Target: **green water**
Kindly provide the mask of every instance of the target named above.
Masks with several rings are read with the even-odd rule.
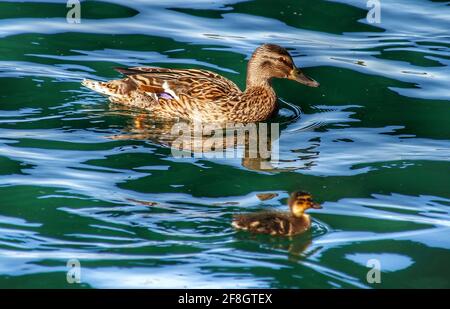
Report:
[[[130,288],[230,287],[263,288],[449,288],[450,228],[450,7],[448,1],[404,0],[381,1],[381,23],[368,24],[366,1],[270,1],[266,0],[248,1],[116,1],[86,1],[81,4],[81,24],[67,24],[65,1],[39,2],[0,2],[0,287],[17,288]],[[297,65],[321,84],[321,88],[309,88],[287,80],[277,80],[273,83],[280,100],[280,114],[270,122],[281,123],[278,161],[254,161],[243,158],[175,158],[147,113],[112,105],[104,98],[79,85],[83,78],[106,80],[120,77],[113,67],[143,65],[176,68],[202,68],[218,72],[244,88],[247,59],[259,44],[273,42],[289,49]],[[284,210],[288,194],[295,190],[309,190],[324,207],[310,212],[314,221],[310,232],[292,239],[254,236],[232,230],[230,223],[233,214],[271,208]],[[81,265],[81,284],[69,284],[66,279],[68,259],[78,259]],[[377,260],[381,267],[381,283],[367,282],[368,260]],[[262,202],[256,194],[276,192],[277,196]]]

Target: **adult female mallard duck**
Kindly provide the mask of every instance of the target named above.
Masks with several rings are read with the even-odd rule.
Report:
[[[286,49],[274,44],[264,44],[256,49],[249,61],[247,68],[246,88],[243,92],[231,81],[218,74],[206,70],[190,69],[174,69],[147,67],[117,68],[116,70],[124,74],[127,78],[105,82],[86,80],[82,82],[84,86],[109,97],[110,101],[146,109],[158,118],[171,119],[184,119],[192,121],[213,122],[235,122],[244,123],[262,121],[268,119],[276,110],[276,95],[271,85],[271,78],[285,78],[293,80],[311,87],[319,87],[318,83],[307,76],[298,69]]]
[[[290,213],[276,212],[269,212],[269,211],[250,214],[246,214],[236,215],[233,219],[232,226],[237,229],[257,233],[284,236],[293,236],[305,232],[310,228],[311,224],[310,216],[304,213],[307,209],[312,208],[318,209],[322,208],[319,204],[314,202],[311,195],[305,192],[293,192],[290,197],[288,204],[290,208]]]

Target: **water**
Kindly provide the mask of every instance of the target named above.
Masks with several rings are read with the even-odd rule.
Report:
[[[381,24],[368,24],[365,1],[277,1],[278,7],[268,0],[248,1],[128,1],[82,2],[82,24],[67,24],[65,1],[0,2],[0,287],[74,287],[66,282],[67,260],[76,258],[81,262],[81,287],[130,287],[357,288],[449,288],[450,228],[450,69],[450,7],[448,1],[382,0]],[[79,85],[83,77],[104,80],[120,76],[112,68],[118,66],[153,65],[167,67],[205,68],[220,73],[244,87],[246,62],[254,49],[265,41],[288,47],[298,65],[321,84],[321,88],[308,88],[283,79],[273,83],[281,100],[279,151],[279,162],[255,162],[241,158],[230,159],[206,158],[176,159],[144,112],[111,106],[106,99]],[[283,209],[289,192],[299,189],[310,191],[325,208],[311,211],[314,220],[311,232],[290,240],[236,233],[230,226],[232,214],[269,208]],[[381,283],[367,282],[367,260],[376,259],[381,265]],[[272,199],[261,201],[256,194],[277,193]]]

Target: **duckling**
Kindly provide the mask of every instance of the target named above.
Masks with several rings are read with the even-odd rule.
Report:
[[[311,225],[310,216],[304,213],[309,208],[321,209],[321,205],[313,201],[311,194],[299,191],[291,194],[288,203],[290,209],[290,213],[276,212],[270,212],[268,211],[250,214],[235,215],[233,219],[232,226],[237,229],[257,233],[281,236],[291,236],[303,233],[309,229]]]
[[[256,49],[248,63],[247,68],[246,88],[243,92],[234,82],[216,73],[210,71],[197,69],[175,69],[148,67],[116,68],[116,70],[125,75],[125,78],[106,82],[90,80],[83,80],[83,85],[99,93],[109,97],[111,102],[142,108],[150,112],[157,118],[221,123],[232,122],[245,123],[263,121],[271,117],[277,110],[277,98],[271,84],[272,78],[281,78],[293,80],[310,87],[318,87],[319,83],[307,76],[297,67],[288,51],[284,48],[274,44],[264,44]]]

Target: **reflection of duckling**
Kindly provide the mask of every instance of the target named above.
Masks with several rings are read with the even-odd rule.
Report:
[[[311,195],[305,192],[295,192],[291,194],[288,204],[290,208],[290,213],[274,212],[262,212],[251,214],[236,215],[231,225],[237,229],[253,232],[251,233],[260,233],[273,235],[290,236],[296,235],[304,232],[310,228],[311,223],[309,215],[305,214],[305,210],[312,208],[318,209],[322,208],[319,204],[314,202]]]

